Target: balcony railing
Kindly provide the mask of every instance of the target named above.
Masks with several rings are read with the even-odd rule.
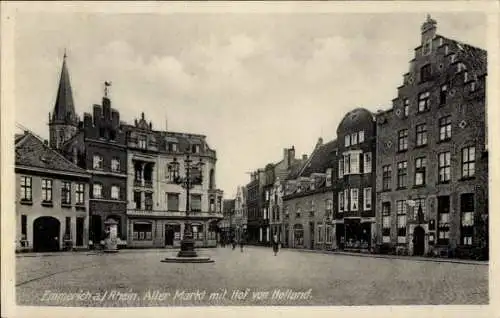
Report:
[[[152,180],[136,180],[138,179],[134,180],[134,187],[142,187],[151,188],[153,187],[153,183]]]

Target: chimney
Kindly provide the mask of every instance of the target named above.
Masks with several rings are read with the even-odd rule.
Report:
[[[92,115],[89,113],[84,113],[84,127],[87,128],[92,127]]]
[[[319,137],[316,145],[316,149],[317,148],[323,145],[323,138],[320,137],[320,139]]]
[[[94,126],[97,126],[98,120],[99,122],[102,116],[102,109],[100,105],[94,104],[93,107],[93,116]]]
[[[49,142],[48,144],[48,140],[45,139],[43,142],[45,146],[48,146]]]
[[[295,149],[293,145],[289,150],[288,153],[288,165],[289,167],[294,159],[295,161]]]
[[[308,159],[308,155],[307,154],[303,154],[302,156],[302,160],[305,161]]]
[[[119,112],[117,110],[113,109],[111,109],[111,116],[112,126],[113,128],[117,128],[118,127],[120,123]]]

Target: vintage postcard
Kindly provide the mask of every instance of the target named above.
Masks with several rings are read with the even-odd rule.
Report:
[[[202,310],[205,315],[282,315],[397,316],[410,315],[464,317],[494,317],[494,217],[496,159],[498,72],[498,3],[492,2],[405,2],[284,3],[48,2],[2,2],[2,287],[3,317],[31,316],[190,315]]]

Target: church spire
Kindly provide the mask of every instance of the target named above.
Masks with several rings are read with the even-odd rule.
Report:
[[[67,57],[66,49],[64,53],[62,66],[58,90],[52,118],[52,123],[71,124],[76,125],[77,123],[76,115],[75,110],[69,74],[66,61]]]

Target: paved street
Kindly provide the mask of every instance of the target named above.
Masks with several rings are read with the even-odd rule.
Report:
[[[209,264],[173,264],[160,262],[164,257],[175,254],[176,250],[126,250],[114,255],[110,254],[89,255],[85,253],[42,257],[18,257],[16,266],[17,276],[16,286],[18,305],[109,306],[229,305],[387,305],[488,304],[488,265],[479,265],[378,258],[301,252],[292,250],[283,250],[275,258],[270,248],[248,247],[243,253],[226,248],[200,250],[199,254],[211,256],[217,262]],[[259,291],[270,293],[255,293]]]

